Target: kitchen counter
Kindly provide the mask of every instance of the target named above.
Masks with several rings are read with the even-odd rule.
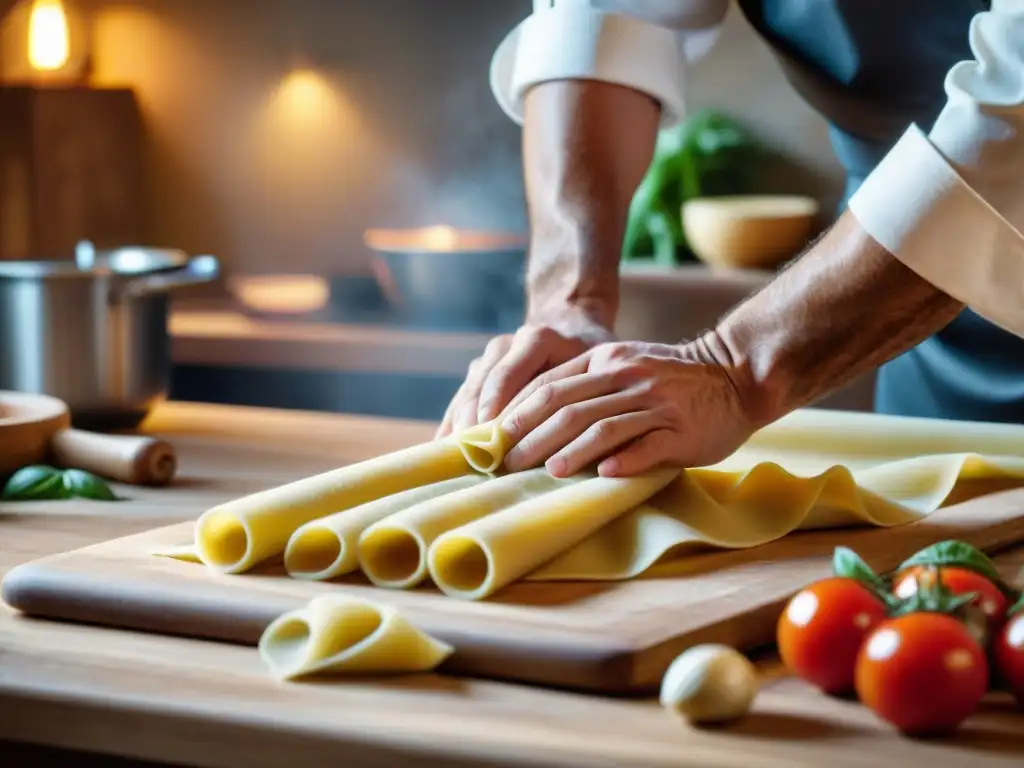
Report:
[[[172,387],[174,399],[212,401],[230,404],[306,409],[438,421],[460,385],[472,360],[481,354],[494,333],[435,329],[384,322],[339,320],[332,308],[298,318],[253,315],[229,297],[175,299],[169,323],[175,369]],[[692,263],[671,268],[631,263],[622,267],[617,332],[621,338],[673,343],[698,335],[718,321],[730,308],[771,280],[772,273],[753,270],[719,270]],[[818,403],[818,407],[860,411],[872,409],[874,372],[866,374]]]
[[[302,318],[251,316],[232,298],[176,300],[169,323],[175,363],[194,365],[235,365],[323,371],[352,371],[463,376],[471,360],[479,355],[494,333],[403,327],[399,325],[331,321],[324,311]],[[641,313],[650,314],[652,299],[671,300],[669,311],[676,316],[692,316],[688,323],[700,331],[739,299],[765,285],[772,273],[754,270],[715,270],[693,264],[671,268],[629,264],[622,269],[621,286],[625,327],[619,330],[624,337],[648,337],[629,316]],[[659,318],[674,342],[686,335],[674,327],[680,322]]]
[[[743,767],[927,765],[931,768],[1024,765],[1023,715],[1013,709],[1008,698],[996,697],[953,738],[939,742],[914,741],[896,735],[855,702],[829,698],[784,675],[773,658],[758,662],[765,682],[752,714],[735,727],[694,730],[666,713],[652,700],[614,699],[486,681],[427,675],[281,685],[268,677],[254,648],[25,619],[0,609],[0,738],[150,761],[207,766],[424,765],[678,766]],[[429,438],[431,424],[317,413],[173,403],[159,407],[143,427],[172,441],[180,453],[180,472],[174,487],[162,489],[121,488],[132,500],[118,503],[74,501],[0,505],[0,574],[27,560],[198,516],[197,498],[229,498]],[[36,752],[0,743],[0,765],[42,765]],[[1024,563],[1024,546],[997,559],[1011,571]],[[83,765],[86,758],[62,753],[60,766]]]

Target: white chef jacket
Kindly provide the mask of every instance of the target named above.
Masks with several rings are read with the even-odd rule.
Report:
[[[925,279],[993,323],[1024,337],[1024,0],[993,0],[991,9],[976,14],[969,31],[974,60],[961,62],[950,70],[944,83],[948,101],[928,134],[913,124],[850,199],[849,208],[864,229],[894,256]],[[708,50],[729,7],[728,0],[535,0],[533,13],[504,38],[491,63],[491,87],[500,106],[512,119],[521,124],[523,97],[532,86],[550,80],[589,79],[614,83],[644,92],[660,102],[662,128],[684,119],[685,72]]]

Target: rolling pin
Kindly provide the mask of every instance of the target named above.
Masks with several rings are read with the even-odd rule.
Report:
[[[70,467],[85,470],[108,479],[134,485],[164,486],[172,480],[177,468],[177,459],[172,446],[165,441],[148,436],[114,435],[87,432],[71,428],[63,428],[53,433],[49,440],[49,451],[57,464],[66,468]]]

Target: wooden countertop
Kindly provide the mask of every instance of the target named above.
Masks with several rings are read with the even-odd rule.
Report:
[[[1023,716],[998,696],[952,740],[928,742],[900,738],[856,703],[825,698],[783,674],[771,659],[760,662],[765,684],[750,717],[736,727],[699,731],[672,718],[652,700],[619,700],[484,681],[430,675],[281,685],[268,678],[253,648],[22,619],[5,608],[0,611],[0,738],[155,761],[206,766],[424,765],[681,766],[773,767],[915,765],[956,768],[969,764],[1019,766],[1024,762]],[[0,504],[0,575],[19,562],[196,516],[197,490],[227,498],[424,439],[433,431],[429,424],[323,414],[169,403],[152,414],[144,429],[168,437],[179,449],[181,468],[177,486],[162,490],[129,489],[134,500],[120,503],[79,502]],[[1024,564],[1024,547],[999,558],[1005,566]],[[19,754],[0,743],[0,757]],[[79,764],[65,755],[60,765]]]

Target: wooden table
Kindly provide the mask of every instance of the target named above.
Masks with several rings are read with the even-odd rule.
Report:
[[[1024,765],[1024,717],[998,696],[952,740],[920,743],[894,734],[857,703],[826,698],[783,674],[774,660],[760,662],[765,685],[750,716],[739,725],[719,730],[695,730],[672,717],[651,700],[619,700],[491,682],[426,675],[387,679],[281,685],[269,679],[253,648],[24,619],[0,610],[0,738],[79,751],[60,754],[60,765],[112,765],[106,757],[87,762],[81,751],[159,762],[207,766],[516,765],[761,767],[923,765],[934,767]],[[163,490],[128,489],[135,500],[121,503],[71,502],[0,505],[0,573],[36,557],[194,517],[198,490],[227,498],[430,437],[431,425],[318,414],[170,403],[158,409],[144,427],[173,441],[180,453],[181,469],[177,486]],[[33,748],[0,743],[0,765],[44,765]],[[1024,547],[999,559],[1008,569],[1024,564]]]

